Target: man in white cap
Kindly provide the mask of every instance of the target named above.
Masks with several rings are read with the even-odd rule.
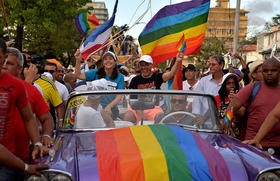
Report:
[[[137,76],[132,79],[130,84],[129,87],[131,89],[160,89],[160,87],[162,83],[167,81],[174,77],[178,69],[179,64],[183,59],[183,53],[179,52],[176,57],[176,60],[174,65],[169,72],[161,73],[153,73],[152,70],[154,65],[153,64],[153,60],[151,56],[149,55],[143,55],[140,59],[139,63],[141,72],[140,75]]]
[[[104,110],[99,103],[103,100],[104,96],[102,95],[93,94],[88,96],[87,101],[80,106],[77,112],[75,125],[73,126],[76,128],[94,128],[111,127],[115,127],[114,123],[110,115],[106,114]],[[85,83],[87,84],[76,88],[76,90],[89,90],[93,91],[108,90],[107,80],[103,79],[93,81]]]
[[[153,60],[151,56],[149,55],[143,55],[140,59],[139,63],[141,72],[140,71],[140,75],[134,77],[129,85],[130,90],[131,89],[160,89],[162,83],[167,81],[173,78],[175,75],[178,69],[179,64],[183,59],[184,54],[182,52],[178,52],[176,56],[176,60],[174,65],[169,72],[161,73],[153,73],[152,70],[154,65],[153,64]],[[136,123],[141,120],[141,117],[139,111],[138,112],[129,108],[129,110],[125,113],[124,118],[125,121],[130,121],[134,123]],[[162,113],[160,106],[155,106],[155,108],[146,110],[144,110],[145,118],[145,119],[150,120],[155,120],[156,116]]]

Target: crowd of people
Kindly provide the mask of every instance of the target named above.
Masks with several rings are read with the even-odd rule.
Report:
[[[83,62],[79,49],[75,54],[76,61],[74,70],[68,70],[60,64],[46,61],[45,65],[38,65],[28,62],[28,66],[25,66],[23,55],[17,48],[7,47],[4,41],[0,39],[0,82],[1,86],[0,93],[0,114],[1,118],[0,125],[0,166],[0,180],[12,180],[16,178],[23,178],[24,173],[40,175],[39,170],[48,168],[48,165],[34,165],[30,164],[38,156],[43,156],[53,144],[54,131],[61,127],[67,99],[71,92],[79,89],[90,81],[99,80],[106,83],[106,89],[112,90],[119,89],[170,89],[169,83],[175,76],[184,57],[183,52],[178,52],[170,67],[163,71],[155,69],[152,57],[148,55],[139,56],[132,61],[131,67],[125,66],[118,66],[118,57],[111,51],[105,52],[98,61]],[[235,58],[239,59],[242,66],[241,70],[232,66],[225,70],[225,62],[223,56],[218,55],[210,57],[208,66],[203,73],[199,71],[193,63],[183,68],[183,80],[182,84],[183,90],[204,92],[216,97],[218,114],[222,132],[234,136],[248,144],[254,144],[258,147],[266,150],[272,154],[280,155],[280,125],[279,121],[280,81],[280,62],[274,59],[258,60],[247,66],[240,55],[234,55]],[[85,104],[93,106],[96,111],[100,102],[102,109],[101,113],[94,112],[104,119],[104,124],[101,120],[99,124],[114,125],[115,117],[119,116],[117,105],[124,97],[119,95],[115,96],[106,95],[99,97],[90,97]],[[123,121],[129,121],[135,124],[140,120],[143,113],[129,108],[123,116]],[[144,110],[144,115],[148,119],[160,121],[159,117],[163,117],[162,110],[158,105],[151,109]],[[184,110],[187,105],[187,97],[178,95],[171,99],[176,106],[172,108],[176,111]],[[228,122],[223,122],[227,112],[233,112],[234,118]],[[77,116],[84,118],[85,114],[80,112]],[[87,127],[86,122],[80,122],[81,126]],[[197,122],[203,122],[203,118],[199,118]],[[30,150],[30,140],[33,145]],[[96,90],[92,88],[87,90]]]

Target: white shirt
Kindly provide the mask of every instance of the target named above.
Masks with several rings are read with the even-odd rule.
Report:
[[[193,86],[191,86],[190,85],[186,79],[184,82],[183,80],[183,90],[189,90],[192,91],[196,90],[199,82],[198,80]],[[190,90],[190,87],[191,87],[193,88]]]
[[[55,85],[59,92],[60,96],[63,101],[66,101],[69,95],[68,88],[67,90],[66,86],[61,83],[57,81],[53,82],[55,83]]]
[[[200,80],[196,88],[196,91],[202,92],[214,95],[214,96],[218,95],[218,92],[222,85],[223,81],[221,81],[218,85],[217,82],[213,79],[213,75],[211,74],[207,76],[206,76],[201,79]]]
[[[75,123],[74,128],[79,128],[79,129],[83,128],[87,128],[89,129],[106,127],[106,125],[101,114],[101,113],[89,106],[87,106],[81,105],[77,112],[76,119]]]

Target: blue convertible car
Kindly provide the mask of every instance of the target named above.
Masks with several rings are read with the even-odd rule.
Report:
[[[250,145],[242,144],[239,140],[220,132],[220,123],[218,119],[215,99],[211,95],[193,92],[179,91],[149,90],[120,90],[118,91],[84,91],[72,93],[67,103],[63,126],[57,133],[54,145],[47,156],[41,159],[40,163],[47,163],[51,165],[50,169],[42,171],[44,177],[31,176],[26,179],[30,181],[48,180],[79,181],[101,180],[106,181],[116,180],[141,181],[172,180],[176,181],[185,180],[228,180],[238,181],[255,180],[259,181],[272,180],[280,180],[280,163],[279,159]],[[121,100],[118,105],[112,108],[112,112],[103,110],[108,101],[118,95]]]

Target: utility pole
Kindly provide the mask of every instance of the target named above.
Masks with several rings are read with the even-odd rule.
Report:
[[[233,54],[237,53],[238,43],[239,33],[239,29],[240,13],[240,1],[242,0],[236,0],[236,5],[235,20],[235,24],[234,37],[234,41]],[[234,66],[236,66],[237,62],[234,61],[233,64],[234,62]]]

